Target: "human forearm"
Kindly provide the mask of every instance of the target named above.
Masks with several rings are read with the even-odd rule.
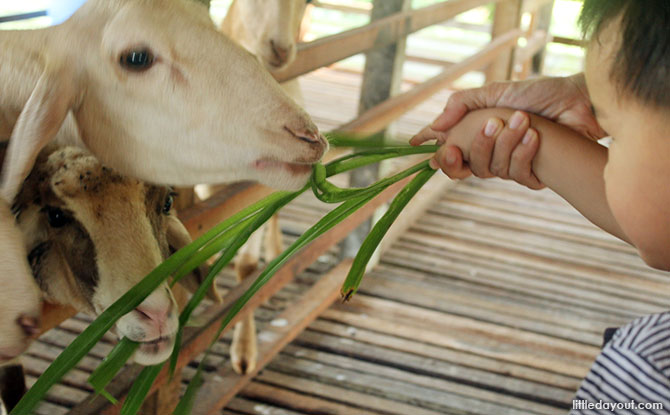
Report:
[[[537,116],[531,116],[531,127],[538,131],[540,138],[540,145],[532,164],[535,175],[545,184],[565,199],[596,225],[610,233],[624,240],[629,241],[615,219],[606,200],[603,170],[607,160],[607,149],[567,128]],[[463,152],[464,159],[469,160],[473,132],[481,129],[491,117],[509,119],[514,111],[500,108],[476,111],[468,114],[459,125],[450,131],[447,144],[457,145]]]

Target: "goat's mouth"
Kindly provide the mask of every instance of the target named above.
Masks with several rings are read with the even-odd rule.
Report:
[[[134,356],[135,362],[144,365],[153,365],[164,362],[171,355],[175,340],[175,336],[163,336],[151,341],[141,342]]]
[[[255,161],[253,164],[254,168],[263,172],[286,172],[292,175],[301,176],[311,174],[313,163],[286,162],[268,158],[264,158]]]

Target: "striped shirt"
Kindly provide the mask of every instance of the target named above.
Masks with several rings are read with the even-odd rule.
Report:
[[[606,344],[577,392],[570,415],[612,414],[641,415],[670,415],[670,312],[642,317],[618,329],[610,341]]]

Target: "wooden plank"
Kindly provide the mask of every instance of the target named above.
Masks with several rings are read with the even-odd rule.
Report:
[[[428,344],[417,339],[410,339],[390,334],[328,320],[322,318],[313,323],[308,329],[297,338],[295,345],[322,352],[351,357],[359,361],[373,362],[383,366],[396,368],[438,379],[455,380],[484,385],[497,385],[494,389],[513,396],[534,396],[540,401],[554,404],[571,398],[581,382],[580,378],[555,373],[524,364],[519,364],[461,351]]]
[[[305,379],[297,378],[267,370],[258,375],[258,380],[277,387],[285,387],[285,385],[290,384],[292,389],[313,396],[320,398],[321,402],[329,400],[355,408],[342,414],[356,413],[370,413],[390,415],[440,415],[444,413],[428,409],[417,406],[366,394],[341,387],[325,384]],[[269,396],[265,394],[262,396]]]
[[[511,289],[552,300],[559,292],[565,294],[565,284],[570,284],[570,294],[561,299],[566,303],[594,310],[606,311],[620,317],[630,317],[658,312],[664,301],[655,301],[651,304],[642,300],[611,295],[609,286],[600,287],[591,283],[587,284],[581,283],[579,276],[588,276],[590,272],[581,267],[567,268],[563,264],[530,255],[522,255],[510,250],[504,253],[497,249],[494,255],[481,254],[486,247],[465,244],[454,238],[443,236],[438,238],[445,243],[428,253],[424,249],[426,237],[414,238],[412,244],[401,242],[391,250],[393,254],[384,259],[387,265],[394,265],[478,283],[485,281],[487,285],[500,288],[507,287]],[[627,302],[626,310],[616,306],[623,301]],[[591,268],[591,272],[598,272],[597,268]],[[508,258],[507,254],[514,255],[514,259]],[[571,278],[572,274],[578,274]]]
[[[559,413],[559,408],[532,402],[496,391],[491,391],[457,381],[440,379],[401,370],[383,365],[356,361],[344,365],[332,366],[320,359],[317,364],[312,360],[283,353],[266,369],[296,378],[313,380],[320,383],[337,386],[347,390],[359,392],[371,396],[428,409],[442,413],[463,410],[476,414],[489,415],[495,413],[523,415],[535,414],[552,415]],[[340,357],[338,363],[344,363]]]
[[[222,408],[243,388],[288,344],[301,332],[339,296],[339,289],[351,265],[352,260],[345,260],[334,269],[320,279],[300,300],[289,307],[274,320],[269,326],[258,333],[258,358],[255,370],[245,375],[236,374],[230,365],[226,365],[214,374],[208,376],[197,395],[194,407],[194,414],[215,414]]]
[[[299,45],[296,61],[288,69],[275,74],[275,78],[281,82],[294,78],[319,68],[371,49],[388,45],[412,33],[429,26],[451,19],[459,14],[480,6],[501,1],[502,0],[450,0],[426,7],[395,14],[362,27]]]
[[[362,328],[393,334],[405,338],[419,340],[436,346],[453,349],[514,363],[527,365],[556,373],[577,377],[585,376],[591,363],[597,355],[600,348],[575,343],[543,335],[521,331],[488,323],[480,322],[474,319],[451,315],[447,318],[441,313],[378,299],[361,297],[353,300],[344,307],[337,306],[323,313],[324,318]]]
[[[359,405],[352,405],[344,404],[335,399],[323,399],[310,393],[303,393],[285,388],[283,385],[269,385],[265,383],[253,382],[243,391],[242,396],[248,399],[258,399],[278,406],[282,408],[290,408],[295,412],[302,414],[336,414],[379,415],[378,411],[371,411],[363,408]]]

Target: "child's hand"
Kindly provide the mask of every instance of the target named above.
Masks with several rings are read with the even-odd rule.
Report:
[[[540,189],[545,187],[532,172],[532,162],[539,148],[539,138],[537,132],[529,126],[529,118],[527,114],[517,111],[509,119],[507,123],[495,117],[484,120],[477,111],[468,115],[458,124],[446,132],[436,131],[423,131],[412,140],[412,145],[418,145],[428,137],[437,141],[442,146],[430,164],[435,168],[441,168],[451,179],[463,179],[473,174],[481,178],[497,177],[514,180],[532,189]],[[478,131],[473,137],[472,131]]]

